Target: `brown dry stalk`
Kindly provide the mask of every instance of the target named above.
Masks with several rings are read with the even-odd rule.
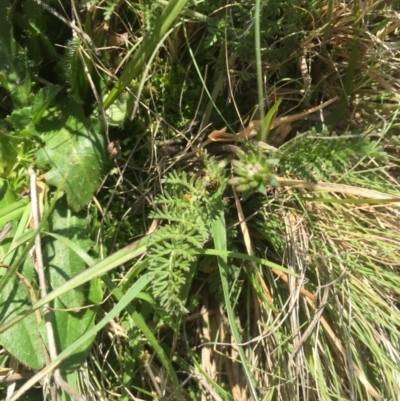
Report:
[[[252,120],[246,128],[236,134],[227,133],[225,128],[218,130],[214,130],[208,137],[208,139],[201,144],[200,147],[204,147],[213,142],[228,142],[237,141],[241,139],[248,139],[256,136],[262,124],[262,120]],[[292,115],[275,118],[271,123],[269,129],[274,129],[285,124],[289,124],[302,119],[306,116],[324,108],[332,103],[338,99],[338,96],[335,97],[319,105],[299,113]]]
[[[301,180],[288,179],[281,177],[275,177],[281,187],[288,187],[309,189],[314,190],[318,190],[328,192],[340,193],[360,197],[383,200],[391,201],[394,203],[400,202],[400,197],[396,197],[396,196],[369,189],[342,184],[338,184],[326,183],[322,182],[312,183]]]
[[[329,105],[338,99],[338,96],[335,97],[319,105],[299,113],[294,114],[292,115],[275,118],[271,123],[269,129],[273,129],[277,128],[282,125],[291,123],[302,119],[306,116],[322,109]],[[262,120],[253,120],[246,128],[238,133],[237,137],[244,139],[247,139],[256,136],[262,124]]]

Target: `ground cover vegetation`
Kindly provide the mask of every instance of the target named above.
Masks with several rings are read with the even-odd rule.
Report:
[[[396,400],[400,392],[399,163],[399,49],[400,6],[394,1],[249,0],[227,1],[176,0],[132,1],[0,0],[0,298],[1,390],[3,399],[137,400]]]

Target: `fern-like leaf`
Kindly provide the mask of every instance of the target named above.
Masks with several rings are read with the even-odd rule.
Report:
[[[150,215],[164,222],[161,228],[150,237],[148,246],[149,252],[149,266],[154,275],[152,286],[153,295],[166,310],[169,314],[185,312],[184,300],[180,299],[181,289],[186,281],[186,277],[191,265],[197,258],[201,250],[210,237],[210,224],[218,204],[216,200],[221,194],[225,187],[224,166],[218,164],[216,160],[205,158],[206,166],[203,177],[190,176],[185,172],[172,171],[162,181],[164,185],[164,193],[156,198],[157,209]],[[214,185],[211,192],[210,187],[211,181]]]
[[[279,166],[283,174],[294,174],[308,181],[315,182],[319,180],[323,180],[327,181],[340,176],[346,172],[350,167],[355,165],[361,158],[365,157],[381,159],[386,157],[376,142],[372,141],[369,137],[364,136],[346,135],[335,137],[325,130],[321,133],[317,133],[314,129],[307,133],[299,136],[282,146],[277,156],[280,159]]]

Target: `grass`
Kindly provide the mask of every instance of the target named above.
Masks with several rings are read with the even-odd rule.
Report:
[[[102,122],[102,133],[111,156],[104,163],[108,172],[82,214],[91,245],[52,232],[45,219],[42,226],[89,266],[22,312],[1,322],[0,333],[6,332],[36,310],[86,283],[87,292],[101,294],[90,327],[77,339],[58,349],[58,358],[48,363],[32,380],[18,386],[14,399],[89,341],[94,343],[71,375],[64,380],[87,399],[196,400],[396,400],[399,392],[399,228],[398,136],[399,128],[398,6],[389,2],[255,2],[244,0],[235,3],[176,0],[172,2],[95,2],[80,10],[72,9],[75,20],[82,22],[72,42],[70,28],[42,10],[30,28],[21,21],[28,9],[16,7],[13,22],[15,41],[28,48],[27,58],[38,63],[30,97],[43,95],[42,88],[60,84],[67,77],[64,95],[84,104],[85,116],[93,115]],[[17,192],[25,185],[24,167],[35,162],[34,154],[43,146],[39,123],[39,139],[29,137],[30,148],[13,161],[11,174],[2,173],[1,179]],[[25,114],[19,98],[4,101],[1,129],[5,131],[10,120],[22,128]],[[33,44],[37,40],[46,43],[45,36],[54,37],[62,47],[41,54]],[[316,112],[287,123],[285,119],[337,97],[336,101]],[[258,120],[261,130],[239,140],[231,135],[242,131]],[[8,276],[24,262],[27,254],[18,253],[19,261],[0,261],[11,266]],[[61,195],[50,187],[48,198],[52,207]],[[10,368],[10,357],[3,360],[3,367]],[[51,118],[49,102],[43,116]],[[12,220],[8,211],[0,220]],[[61,74],[49,73],[48,64]],[[80,29],[93,38],[91,44]],[[39,163],[41,173],[49,170]]]

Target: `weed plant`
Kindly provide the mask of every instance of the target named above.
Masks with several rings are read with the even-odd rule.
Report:
[[[33,385],[41,380],[43,395],[55,400],[58,392],[64,399],[111,400],[396,400],[399,393],[399,208],[399,69],[398,65],[399,7],[393,2],[254,1],[210,2],[195,0],[53,2],[0,0],[0,251],[1,275],[0,344],[5,348],[0,361],[8,376],[1,380],[5,399],[41,399]],[[28,192],[30,165],[37,174],[41,220],[39,227],[29,228],[33,195]],[[42,248],[47,295],[35,276],[40,264],[37,248]],[[43,329],[46,306],[50,310],[56,353],[51,352],[51,335]],[[29,255],[38,231],[43,245],[35,244],[35,258]],[[316,112],[304,113],[322,104]]]

